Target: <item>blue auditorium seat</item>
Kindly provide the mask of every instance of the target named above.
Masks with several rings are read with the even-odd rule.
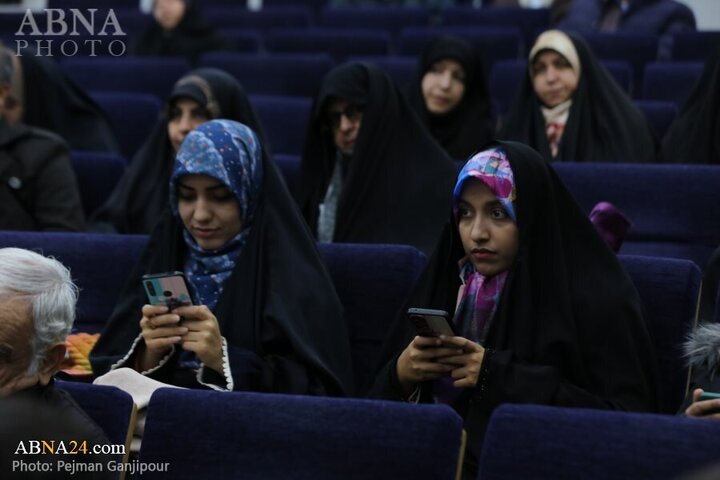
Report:
[[[599,201],[609,201],[619,208],[631,221],[633,225],[620,253],[627,254],[690,259],[702,267],[720,242],[720,188],[720,167],[712,165],[670,164],[626,164],[555,162],[553,166],[569,190],[573,194],[584,211],[589,212]]]
[[[133,156],[146,140],[157,121],[163,104],[157,96],[149,94],[113,92],[89,92],[93,99],[105,113],[108,119],[120,146],[122,154],[129,160]]]
[[[387,73],[392,77],[397,86],[403,89],[413,81],[417,73],[418,65],[418,59],[414,56],[373,56],[364,55],[351,57],[347,60],[374,64]]]
[[[124,172],[127,164],[126,159],[116,153],[106,152],[72,151],[70,159],[77,181],[86,218],[106,201]]]
[[[292,95],[297,96],[311,97],[316,94],[324,76],[333,66],[333,62],[330,56],[326,54],[281,54],[255,55],[235,53],[209,53],[202,56],[200,60],[200,65],[224,69],[236,77],[250,94]]]
[[[692,477],[684,475],[718,462],[719,458],[716,442],[720,434],[720,422],[700,420],[668,415],[617,412],[602,410],[576,409],[531,405],[502,405],[494,413],[490,420],[480,461],[479,479],[508,480],[512,479],[557,480],[645,479],[664,480],[683,478],[714,478],[704,476]]]
[[[280,170],[286,184],[291,192],[295,191],[298,181],[301,163],[301,155],[273,154],[273,160]]]
[[[692,89],[702,73],[704,66],[703,62],[659,62],[646,65],[643,87],[643,98],[649,100],[673,101],[679,110],[683,107]]]
[[[87,91],[104,91],[146,93],[154,95],[163,100],[169,95],[175,82],[190,70],[191,66],[187,60],[179,58],[167,57],[102,57],[88,58],[72,57],[64,60],[61,64],[66,74]]]
[[[265,36],[264,44],[267,51],[275,53],[328,53],[338,62],[344,61],[349,55],[385,55],[389,53],[390,39],[388,33],[364,29],[332,28],[294,29],[274,29]]]
[[[233,43],[235,49],[234,51],[245,53],[259,53],[262,48],[262,34],[242,28],[226,28],[219,31],[222,35]]]
[[[583,36],[599,60],[623,60],[629,62],[633,69],[633,85],[638,86],[643,85],[642,81],[644,70],[646,64],[657,60],[659,44],[658,37],[654,35],[626,33],[619,32],[609,33],[587,32]],[[639,93],[639,88],[635,87],[635,94]]]
[[[645,116],[658,139],[662,139],[665,135],[678,113],[678,109],[674,102],[649,100],[635,100],[634,104]]]
[[[132,268],[138,259],[147,241],[147,235],[108,235],[46,232],[22,232],[0,231],[0,247],[15,247],[28,249],[54,257],[70,269],[72,277],[80,290],[74,332],[84,332],[93,333],[100,332],[111,313],[123,288]]]
[[[462,419],[447,405],[419,405],[397,402],[255,393],[235,393],[194,390],[159,389],[150,400],[139,460],[144,463],[169,462],[169,472],[148,472],[142,479],[171,478],[178,480],[205,478],[262,480],[301,479],[323,480],[338,479],[455,480],[462,443]]]
[[[73,381],[56,380],[55,387],[67,391],[73,399],[105,433],[108,440],[114,445],[125,445],[125,454],[116,456],[116,461],[127,461],[129,456],[131,442],[135,428],[136,418],[136,407],[131,396],[127,392],[112,386],[97,385]]]
[[[705,62],[713,52],[720,48],[720,31],[696,31],[694,32],[680,32],[673,35],[672,48],[671,57],[673,61],[700,61]]]
[[[619,259],[634,283],[645,309],[645,318],[658,362],[660,378],[662,409],[664,413],[675,414],[685,398],[689,373],[683,353],[682,344],[695,325],[702,277],[699,267],[689,260],[641,256],[620,255]]]
[[[430,24],[431,11],[428,7],[381,5],[363,5],[347,7],[328,6],[319,14],[317,22],[324,27],[341,28],[363,28],[379,30],[393,34],[397,34],[402,28],[413,27],[424,27]]]
[[[251,95],[250,101],[258,115],[269,145],[267,149],[274,154],[284,154],[301,155],[303,150],[308,122],[310,118],[312,103],[312,98],[260,95]]]
[[[417,278],[425,266],[425,256],[414,247],[397,245],[324,244],[320,243],[319,247],[322,258],[327,267],[344,308],[350,338],[356,387],[360,388],[371,380],[379,361],[382,347],[389,329],[399,313],[404,301],[411,291]]]
[[[521,52],[521,38],[520,31],[513,27],[476,27],[459,26],[455,27],[429,28],[407,28],[402,30],[398,39],[398,55],[419,55],[427,44],[434,38],[438,36],[448,35],[463,38],[469,42],[475,47],[482,57],[488,70],[498,60],[518,59]]]
[[[310,26],[311,20],[311,11],[303,6],[285,6],[269,7],[256,11],[252,11],[236,5],[218,6],[204,5],[203,10],[203,15],[207,23],[217,28],[249,29],[263,32],[275,28],[304,28]]]

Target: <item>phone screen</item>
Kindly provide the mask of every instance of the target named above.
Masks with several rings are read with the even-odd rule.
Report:
[[[171,310],[178,307],[193,304],[191,296],[186,283],[184,275],[179,273],[144,276],[143,280],[143,284],[148,297],[149,303],[153,305],[166,305]]]

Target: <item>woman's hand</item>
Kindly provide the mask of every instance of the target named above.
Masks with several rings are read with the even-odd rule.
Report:
[[[687,408],[685,412],[687,416],[704,418],[709,419],[720,419],[720,399],[700,400],[700,395],[705,392],[699,388],[693,391],[693,403]]]
[[[168,312],[168,307],[164,306],[147,304],[142,307],[143,316],[140,322],[141,332],[146,347],[138,352],[138,367],[140,371],[146,371],[156,366],[169,351],[173,345],[179,342],[188,331],[186,327],[179,325],[180,317],[173,312]]]
[[[416,336],[401,354],[397,362],[396,367],[398,378],[406,396],[410,395],[418,383],[430,380],[434,380],[446,375],[456,367],[451,364],[446,364],[439,361],[442,357],[455,356],[463,352],[457,348],[450,348],[444,345],[440,338]]]
[[[199,306],[185,306],[174,309],[173,313],[182,317],[182,324],[188,332],[182,337],[181,347],[185,350],[194,352],[203,364],[221,374],[223,373],[223,361],[222,338],[216,317],[207,306],[201,305]]]
[[[452,337],[441,335],[440,340],[444,346],[460,352],[459,354],[445,357],[439,360],[441,363],[453,367],[451,375],[454,380],[455,378],[454,387],[474,388],[477,384],[482,362],[484,357],[485,349],[478,344],[463,337],[456,336]]]

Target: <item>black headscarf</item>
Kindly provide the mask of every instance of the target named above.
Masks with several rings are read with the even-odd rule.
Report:
[[[485,353],[477,388],[465,390],[454,406],[464,418],[469,437],[467,463],[472,469],[480,451],[483,437],[492,411],[501,403],[524,403],[636,411],[654,411],[659,409],[657,366],[650,338],[641,313],[641,302],[630,279],[614,254],[604,242],[551,167],[533,149],[515,142],[499,142],[508,158],[513,173],[517,197],[513,204],[519,233],[519,251],[507,278],[484,344]],[[465,256],[455,220],[451,215],[440,242],[406,306],[439,309],[454,313],[460,283],[458,262]],[[385,351],[385,364],[370,391],[372,397],[400,398],[400,391],[395,366],[397,356],[416,334],[405,315],[401,315],[389,335]],[[431,401],[429,384],[422,389],[426,401]]]
[[[334,242],[361,243],[392,243],[413,245],[426,252],[432,251],[440,232],[450,200],[450,193],[456,168],[450,158],[425,130],[403,96],[388,75],[371,65],[352,63],[335,68],[327,75],[315,100],[304,151],[296,197],[304,216],[313,232],[317,232],[318,206],[323,200],[336,160],[336,150],[326,118],[326,109],[331,98],[341,98],[364,106],[362,123],[344,179],[335,222]]]
[[[71,80],[53,60],[34,55],[32,51],[25,51],[19,58],[22,70],[24,95],[23,101],[24,111],[22,121],[26,124],[50,130],[65,139],[73,150],[119,152],[119,147],[109,122],[99,106],[77,85]]]
[[[408,98],[411,104],[433,136],[453,159],[464,161],[472,154],[480,150],[493,136],[490,112],[490,102],[486,78],[482,61],[467,41],[453,37],[440,37],[433,40],[423,51],[419,61],[417,76],[408,91]],[[422,90],[422,81],[424,76],[435,63],[445,59],[455,60],[462,66],[466,77],[464,94],[459,104],[450,112],[444,115],[434,115],[427,110]]]
[[[175,156],[168,134],[168,119],[164,117],[159,120],[143,146],[136,154],[108,200],[95,214],[91,220],[93,229],[99,231],[116,231],[120,233],[149,233],[157,222],[168,201],[168,184]],[[169,106],[176,99],[184,97],[193,99],[209,111],[213,118],[222,118],[238,121],[249,126],[262,138],[260,124],[244,90],[235,78],[223,71],[211,68],[202,68],[193,71],[179,80],[175,85],[168,101]]]
[[[518,141],[533,147],[548,161],[645,163],[656,161],[657,142],[645,118],[607,71],[597,60],[585,42],[578,36],[568,34],[577,52],[581,68],[580,78],[572,98],[572,104],[556,158],[552,158],[545,127],[545,121],[540,108],[541,104],[534,90],[530,74],[525,75],[518,92],[498,134],[499,138]]]
[[[704,70],[699,80],[695,86],[681,112],[666,135],[662,146],[662,157],[665,162],[672,163],[697,163],[720,164],[720,92],[717,87],[720,83],[720,48],[706,62]]]
[[[179,56],[187,58],[192,64],[196,64],[200,56],[205,52],[233,49],[232,42],[218,34],[213,28],[205,22],[196,1],[184,0],[186,7],[183,17],[177,26],[171,30],[165,30],[154,18],[151,24],[138,41],[134,49],[134,54],[152,56]]]
[[[341,305],[328,273],[321,262],[316,245],[273,162],[264,152],[262,162],[262,187],[249,234],[230,276],[225,281],[217,304],[213,309],[223,336],[227,342],[235,390],[339,396],[352,392],[352,377],[349,342]],[[141,258],[129,278],[110,319],[90,356],[94,374],[103,374],[130,351],[131,346],[140,333],[141,307],[147,303],[141,280],[143,274],[183,270],[188,251],[183,235],[183,227],[167,208],[155,229]],[[182,368],[174,358],[152,375],[157,380],[176,385],[200,389],[194,370]]]

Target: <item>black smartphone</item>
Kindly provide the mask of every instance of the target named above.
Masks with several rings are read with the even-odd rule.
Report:
[[[419,336],[432,337],[437,337],[441,335],[452,336],[456,336],[447,312],[442,310],[438,310],[418,308],[410,308],[407,312],[408,317],[413,324]]]
[[[166,305],[171,310],[178,307],[193,304],[192,297],[185,276],[182,272],[175,271],[155,274],[147,274],[142,277],[142,282],[148,298],[150,305]]]

